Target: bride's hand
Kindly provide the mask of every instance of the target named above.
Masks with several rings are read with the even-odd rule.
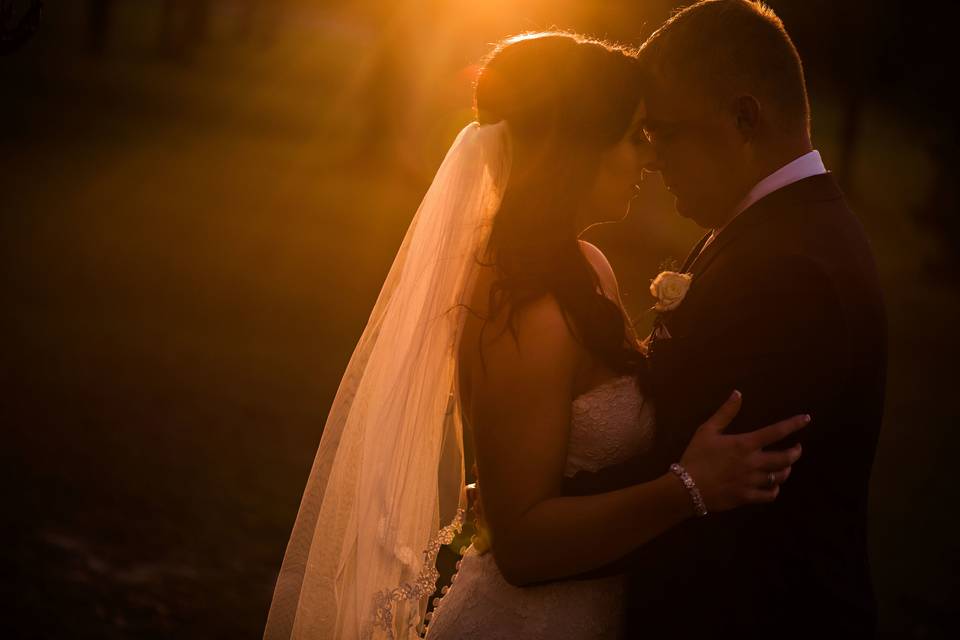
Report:
[[[810,415],[796,416],[752,432],[727,436],[723,432],[740,410],[742,397],[736,390],[710,419],[699,427],[683,455],[681,463],[697,485],[708,511],[715,512],[731,509],[745,504],[770,502],[776,499],[780,486],[790,475],[792,466],[801,455],[800,443],[783,451],[763,451],[764,447],[770,446],[810,423]]]

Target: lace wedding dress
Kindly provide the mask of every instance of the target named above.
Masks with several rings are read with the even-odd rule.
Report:
[[[472,545],[466,550],[452,584],[435,609],[427,628],[426,640],[474,640],[555,639],[559,640],[614,639],[620,636],[624,576],[613,576],[601,579],[560,581],[527,587],[512,586],[504,578],[496,566],[494,550],[480,556]],[[621,462],[651,446],[653,437],[653,412],[640,393],[632,376],[624,375],[607,381],[574,399],[565,475],[569,477],[582,470],[592,471]]]

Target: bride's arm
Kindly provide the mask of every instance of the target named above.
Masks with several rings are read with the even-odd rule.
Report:
[[[560,307],[552,297],[544,297],[519,311],[515,316],[516,341],[508,330],[484,345],[486,374],[475,377],[472,408],[478,470],[482,485],[484,515],[499,569],[512,584],[525,584],[579,573],[608,563],[693,514],[689,497],[678,479],[664,476],[653,482],[595,496],[563,498],[561,482],[566,458],[574,377],[581,353],[564,321]]]
[[[581,353],[565,322],[560,307],[552,297],[545,296],[519,311],[515,318],[516,340],[510,332],[492,331],[484,344],[486,370],[475,368],[471,411],[484,514],[497,564],[509,583],[521,585],[566,577],[605,565],[637,548],[694,514],[690,498],[679,479],[667,473],[649,482],[593,496],[563,497],[562,489],[574,380]],[[760,453],[760,449],[797,426],[785,424],[746,436],[722,436],[719,431],[727,422],[720,421],[703,434],[714,445],[699,447],[684,464],[704,486],[718,487],[718,492],[703,496],[714,511],[740,504],[773,500],[777,493],[755,490],[757,465],[788,467],[800,452]]]

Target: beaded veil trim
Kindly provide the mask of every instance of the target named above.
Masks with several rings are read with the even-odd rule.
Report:
[[[424,559],[422,571],[413,582],[406,582],[395,588],[382,590],[374,594],[374,615],[373,626],[384,630],[389,640],[395,640],[396,636],[393,631],[393,604],[400,601],[418,599],[433,593],[440,573],[436,568],[436,559],[441,547],[451,543],[456,535],[461,531],[465,516],[465,510],[459,507],[451,523],[441,529],[423,552]]]

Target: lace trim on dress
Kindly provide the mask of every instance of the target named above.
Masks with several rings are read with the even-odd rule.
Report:
[[[389,640],[395,640],[396,637],[393,630],[393,603],[405,600],[419,599],[434,592],[440,572],[436,569],[436,559],[441,547],[451,543],[457,534],[461,532],[466,510],[458,508],[455,517],[451,523],[441,529],[423,552],[424,558],[423,569],[414,581],[403,583],[397,587],[380,591],[374,594],[374,628],[378,627],[384,630]],[[372,633],[366,636],[371,637]]]

